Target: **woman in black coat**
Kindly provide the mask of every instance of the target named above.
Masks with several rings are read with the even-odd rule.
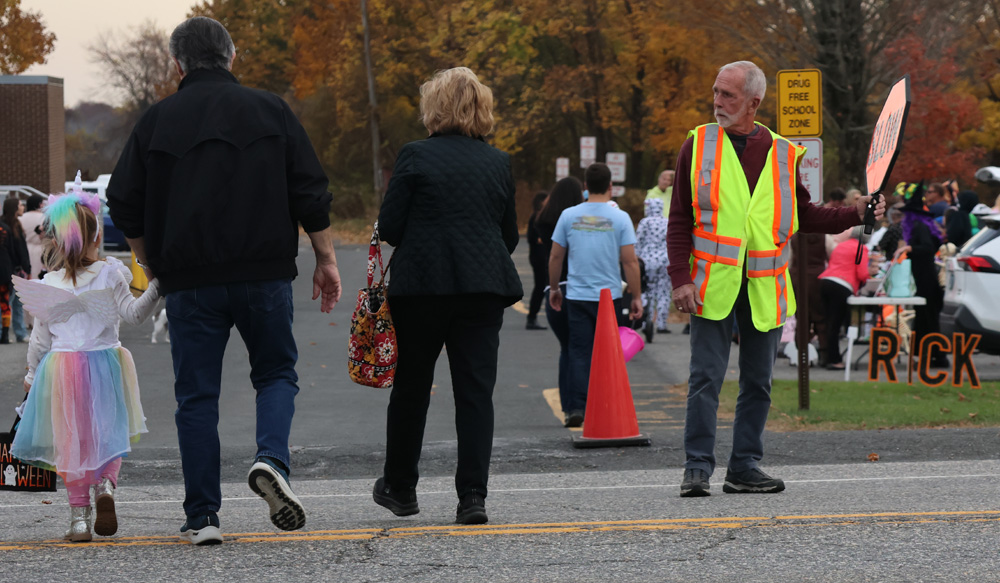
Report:
[[[928,334],[940,332],[939,318],[942,310],[944,293],[938,278],[935,256],[942,242],[942,231],[924,206],[923,187],[922,183],[909,194],[903,209],[904,217],[902,223],[903,238],[906,244],[896,251],[894,258],[906,253],[911,261],[911,271],[916,289],[916,295],[926,299],[926,306],[915,306],[913,333],[918,352],[921,339]],[[939,351],[931,354],[930,367],[945,368],[949,366],[949,359]],[[919,354],[921,361],[925,360],[929,355]]]
[[[496,378],[499,337],[504,309],[523,297],[521,282],[511,257],[519,238],[515,210],[515,187],[508,155],[483,141],[493,130],[492,92],[466,67],[440,71],[421,87],[420,115],[431,137],[405,145],[399,152],[379,217],[380,237],[394,247],[387,297],[396,329],[399,357],[387,414],[387,444],[383,476],[376,481],[372,498],[398,516],[417,514],[418,465],[436,361],[443,346],[447,349],[455,401],[458,448],[456,487],[459,500],[456,523],[475,524],[487,522],[485,506],[494,421],[492,395]]]

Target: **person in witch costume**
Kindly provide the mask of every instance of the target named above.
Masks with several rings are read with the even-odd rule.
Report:
[[[904,199],[902,227],[904,245],[895,252],[894,259],[898,259],[905,253],[909,258],[917,296],[925,298],[926,306],[915,306],[914,329],[914,341],[919,350],[921,339],[927,334],[940,332],[939,317],[942,310],[944,293],[939,283],[935,261],[935,255],[943,240],[941,229],[924,203],[925,188],[922,181],[918,184],[911,184],[903,192]],[[943,368],[950,366],[948,358],[942,352],[936,352],[929,355],[919,355],[920,359],[931,358],[930,367]]]

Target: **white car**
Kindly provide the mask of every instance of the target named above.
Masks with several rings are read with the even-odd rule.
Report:
[[[1000,310],[997,303],[1000,298],[1000,214],[979,216],[980,231],[966,242],[955,256],[947,259],[944,304],[940,319],[941,331],[949,337],[953,332],[982,335],[978,347],[983,353],[1000,354]]]

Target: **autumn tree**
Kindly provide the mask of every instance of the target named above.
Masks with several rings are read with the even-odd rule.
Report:
[[[972,143],[984,148],[986,152],[986,163],[990,165],[1000,165],[1000,0],[984,0],[981,16],[974,21],[975,33],[965,40],[971,45],[966,62],[965,83],[969,93],[979,99],[979,108],[983,119],[979,128],[966,133],[965,137]]]
[[[104,103],[84,102],[65,111],[66,161],[66,177],[73,177],[77,170],[81,170],[86,180],[95,179],[98,175],[112,172],[132,128],[127,116],[127,112]]]
[[[912,103],[909,111],[902,149],[892,172],[891,183],[902,181],[914,182],[923,179],[932,182],[955,178],[966,181],[974,175],[983,151],[962,138],[963,134],[979,127],[981,119],[978,101],[972,95],[954,90],[959,67],[952,49],[945,48],[939,52],[928,46],[924,39],[911,35],[897,41],[887,48],[885,55],[887,62],[910,74]]]
[[[44,63],[48,54],[53,51],[56,35],[46,30],[39,13],[25,11],[20,8],[21,0],[0,0],[0,75],[20,74],[34,64]]]
[[[494,92],[497,126],[491,142],[514,155],[518,176],[546,186],[552,179],[556,156],[576,155],[579,136],[597,135],[601,159],[606,151],[625,151],[630,155],[629,183],[648,187],[658,170],[671,165],[687,130],[711,118],[712,50],[691,51],[685,42],[707,45],[698,34],[687,35],[672,4],[656,0],[575,0],[559,3],[536,0],[451,0],[435,3],[403,3],[396,0],[376,0],[371,3],[371,28],[384,153],[390,161],[401,144],[426,134],[418,122],[419,87],[435,70],[458,66],[470,66]],[[293,86],[297,97],[305,101],[323,100],[329,106],[318,134],[330,139],[327,160],[347,170],[363,167],[363,144],[368,142],[360,15],[355,1],[304,2],[293,36],[296,52]]]
[[[199,4],[193,7],[189,16],[206,16],[217,20],[226,27],[236,45],[236,56],[232,71],[242,84],[280,94],[285,93],[291,82],[294,54],[291,38],[294,19],[297,9],[303,2],[299,0],[204,0]]]
[[[89,49],[92,61],[102,68],[108,86],[118,92],[125,108],[134,113],[133,118],[137,117],[155,103],[176,90],[178,79],[175,66],[169,54],[169,34],[151,21],[147,21],[126,34],[103,32]]]

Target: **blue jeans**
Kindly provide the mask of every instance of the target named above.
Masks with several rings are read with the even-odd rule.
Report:
[[[11,293],[10,303],[11,307],[11,327],[17,341],[23,341],[28,335],[24,319],[24,312],[23,305],[16,293]]]
[[[729,315],[717,322],[692,315],[690,329],[691,361],[684,439],[686,458],[685,469],[701,469],[711,475],[717,465],[714,453],[719,395],[729,361],[734,321],[739,331],[739,391],[733,425],[733,445],[728,467],[732,471],[743,471],[757,466],[763,455],[763,433],[771,401],[770,396],[772,371],[782,330],[781,326],[764,333],[753,326],[745,279],[733,309]]]
[[[569,360],[569,326],[566,306],[560,311],[555,311],[548,302],[549,294],[547,290],[543,298],[547,320],[560,345],[560,352],[558,364],[558,383],[561,406],[564,413],[569,413],[568,398],[569,382],[568,378]],[[566,284],[560,286],[564,298],[566,291]]]
[[[589,381],[594,341],[599,310],[600,301],[564,300],[562,309],[568,312],[569,346],[568,388],[563,405],[564,411],[568,413],[576,411],[585,412],[589,386]],[[621,299],[614,299],[614,314],[621,314]]]
[[[293,308],[291,279],[283,279],[208,286],[167,294],[166,302],[175,380],[175,395],[178,405],[175,415],[185,486],[184,510],[188,517],[196,517],[210,511],[217,512],[221,505],[220,468],[220,446],[218,434],[219,404],[223,359],[231,328],[235,325],[246,345],[251,366],[250,378],[256,393],[256,432],[257,454],[272,457],[289,466],[288,438],[294,411],[294,398],[298,391],[296,371],[297,351],[292,331]]]

